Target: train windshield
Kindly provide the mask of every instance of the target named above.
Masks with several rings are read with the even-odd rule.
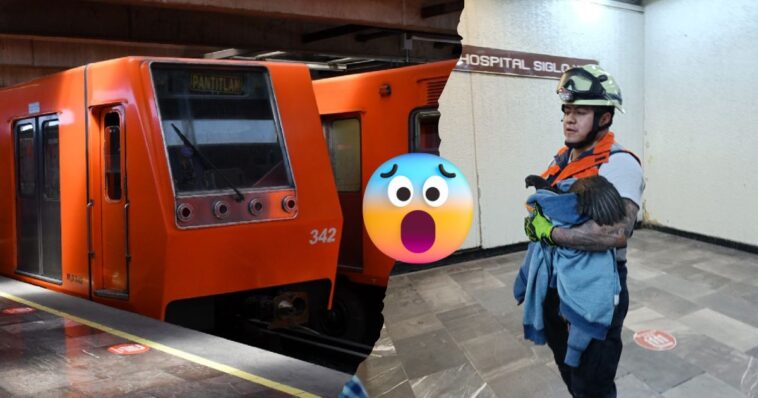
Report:
[[[264,69],[163,64],[155,63],[151,68],[165,143],[174,186],[177,196],[196,195],[204,192],[242,190],[278,187],[293,187],[292,180],[280,129],[276,119],[275,105],[270,93],[268,74]]]

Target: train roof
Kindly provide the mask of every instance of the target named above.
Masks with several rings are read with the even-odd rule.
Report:
[[[72,68],[55,72],[26,81],[9,86],[0,88],[0,93],[25,87],[30,85],[39,84],[49,79],[77,71],[94,66],[122,63],[143,62],[152,62],[175,63],[205,65],[246,65],[253,66],[257,65],[266,67],[275,65],[278,67],[307,68],[306,63],[265,61],[213,59],[197,58],[165,57],[135,56],[126,56],[117,58],[93,62]]]

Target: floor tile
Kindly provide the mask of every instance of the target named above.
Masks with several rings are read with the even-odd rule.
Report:
[[[384,306],[383,315],[386,323],[393,323],[412,318],[432,312],[431,308],[421,296],[416,291],[414,287],[409,285],[400,289],[388,291],[384,299]]]
[[[631,263],[628,268],[628,278],[636,280],[643,281],[651,279],[660,276],[664,274],[664,272],[655,269],[644,265]]]
[[[750,357],[749,363],[747,369],[742,373],[740,385],[740,389],[746,396],[751,398],[758,397],[758,360],[754,357]]]
[[[519,343],[510,333],[504,332],[500,332],[479,337],[462,344],[465,353],[470,362],[479,373],[486,379],[490,377],[492,373],[499,368],[507,366],[514,362],[526,359],[531,359],[535,357],[534,353],[524,345]]]
[[[196,381],[221,376],[223,373],[214,369],[195,363],[188,362],[186,363],[164,368],[163,371],[167,373],[188,381]]]
[[[473,269],[454,273],[450,273],[450,277],[461,286],[464,290],[468,292],[480,289],[488,289],[501,287],[505,286],[499,279],[494,277],[491,273],[483,269]]]
[[[409,379],[419,378],[436,372],[458,366],[467,362],[467,360],[463,352],[446,330],[435,331],[412,337],[395,341],[395,347],[405,369]]]
[[[690,379],[704,372],[701,368],[691,364],[670,351],[658,352],[646,350],[633,344],[625,346],[622,354],[620,363],[640,380],[649,386],[655,391],[661,393]]]
[[[462,343],[480,336],[487,335],[502,330],[503,326],[498,321],[496,317],[487,311],[479,304],[474,304],[437,314],[437,317],[457,343]]]
[[[694,330],[699,332],[736,349],[744,352],[758,345],[758,329],[749,325],[715,311],[706,308],[685,316],[679,319],[680,322],[689,326]]]
[[[423,398],[429,398],[446,397],[453,398],[466,397],[489,398],[498,398],[492,390],[469,364],[462,364],[462,365],[441,371],[409,381],[416,397]]]
[[[413,397],[414,393],[411,387],[410,382],[406,380],[390,390],[378,395],[370,395],[370,397],[375,398],[404,398]]]
[[[689,300],[709,294],[716,290],[703,283],[688,281],[680,277],[666,273],[655,278],[648,280],[647,283],[662,290]]]
[[[71,387],[61,387],[56,389],[39,392],[32,394],[28,395],[16,396],[23,398],[86,398],[90,398],[89,396]],[[1,393],[0,397],[2,397]]]
[[[570,396],[565,385],[558,375],[557,375],[545,365],[535,364],[502,375],[494,379],[487,381],[497,396],[501,398],[519,398],[534,397],[551,398],[555,397],[568,398]]]
[[[395,360],[395,366],[384,369],[380,372],[370,374],[363,372],[359,372],[358,374],[365,386],[370,397],[378,396],[389,392],[393,390],[403,383],[408,381],[408,377],[405,372],[399,360]]]
[[[450,286],[440,286],[436,287],[416,288],[419,294],[433,311],[440,312],[462,307],[473,303],[476,301],[458,285],[452,285]]]
[[[661,398],[660,394],[653,390],[646,384],[640,380],[634,374],[628,374],[616,380],[616,386],[619,397],[630,398]]]
[[[635,302],[644,303],[646,307],[655,311],[668,318],[678,318],[682,316],[693,312],[702,308],[693,302],[655,287],[648,286],[636,292],[630,299]]]
[[[704,307],[706,307],[754,327],[758,328],[758,310],[755,304],[747,300],[724,293],[716,292],[705,296],[697,298],[694,301]]]
[[[732,281],[731,279],[696,267],[690,264],[684,264],[668,269],[666,273],[677,276],[689,281],[703,284],[714,290],[718,289]]]
[[[520,309],[515,299],[513,298],[512,287],[503,286],[503,287],[477,290],[470,292],[470,295],[490,313],[494,315],[503,315]]]
[[[444,325],[440,321],[434,313],[429,312],[415,317],[396,322],[389,323],[387,326],[389,334],[393,340],[396,340],[415,336],[437,330],[443,329]]]
[[[186,382],[182,379],[164,372],[151,369],[147,369],[138,372],[115,375],[112,378],[102,379],[85,383],[78,383],[73,386],[87,395],[96,396],[113,396],[126,394],[149,388],[156,388],[165,384],[172,384],[179,385]]]
[[[100,380],[97,376],[87,368],[69,366],[64,358],[54,354],[38,356],[18,364],[12,369],[0,372],[0,381],[3,389],[14,395],[24,395],[41,393],[47,390],[52,390],[72,386],[78,388],[80,384]]]
[[[701,334],[682,334],[677,337],[677,346],[672,352],[688,361],[688,362],[701,368],[711,375],[739,390],[742,378],[749,366],[750,360],[750,356],[722,343]]]
[[[711,272],[715,274],[723,276],[735,281],[752,284],[751,281],[756,280],[758,271],[758,264],[753,264],[742,262],[727,262],[709,261],[696,264],[694,266],[703,270]]]
[[[744,395],[732,387],[707,374],[703,374],[692,379],[663,393],[663,398],[681,398],[704,397],[735,398],[744,398]]]

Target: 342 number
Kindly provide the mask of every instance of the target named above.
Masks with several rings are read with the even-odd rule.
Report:
[[[314,229],[310,231],[311,238],[308,242],[312,245],[319,243],[334,243],[335,241],[336,232],[337,232],[336,228],[332,227],[333,228],[325,228],[319,231],[318,229]]]

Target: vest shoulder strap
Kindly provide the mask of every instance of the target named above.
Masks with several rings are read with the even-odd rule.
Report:
[[[615,148],[609,153],[609,157],[615,154],[620,153],[626,153],[630,155],[641,165],[641,161],[639,157],[634,153],[628,150],[621,148],[615,149]]]

